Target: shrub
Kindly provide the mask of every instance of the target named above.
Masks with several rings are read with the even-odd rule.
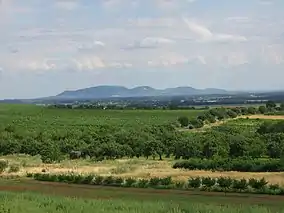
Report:
[[[179,189],[183,189],[185,186],[185,182],[180,181],[176,181],[175,183],[174,181],[175,188]]]
[[[89,175],[82,178],[82,184],[91,184],[93,182],[94,178],[94,176],[93,175]]]
[[[203,121],[198,119],[192,119],[194,120],[190,120],[189,123],[191,125],[195,128],[202,128],[204,125]]]
[[[216,184],[216,180],[214,178],[208,177],[203,177],[202,180],[202,185],[206,187],[206,188],[210,188]]]
[[[195,177],[197,178],[190,178],[188,181],[188,185],[192,188],[199,188],[201,185],[201,178],[199,177]]]
[[[114,177],[114,181],[113,185],[116,186],[123,186],[124,180],[120,177],[116,177],[115,179]]]
[[[140,188],[147,188],[149,184],[149,181],[146,179],[140,179],[137,183],[137,187]]]
[[[161,181],[161,179],[156,177],[152,178],[151,178],[149,182],[149,186],[156,186],[160,185]]]
[[[9,168],[8,172],[11,173],[15,173],[20,171],[20,165],[16,164],[11,164],[9,167]]]
[[[0,160],[0,173],[2,173],[6,170],[4,169],[7,169],[9,164],[8,165],[8,161],[4,160]]]
[[[185,127],[189,125],[189,119],[187,117],[183,116],[181,117],[180,118],[179,116],[178,121],[182,127]]]
[[[136,179],[131,178],[127,178],[125,181],[124,187],[125,186],[126,187],[130,187],[134,186],[135,182],[136,184]]]
[[[192,170],[215,170],[228,171],[251,172],[279,172],[284,171],[283,162],[282,164],[280,159],[266,160],[262,160],[254,159],[256,160],[248,159],[224,159],[204,160],[200,160],[192,159],[190,160],[185,160],[176,162],[173,166],[174,169],[180,168]]]
[[[109,177],[105,177],[103,180],[102,184],[105,185],[112,186],[114,183],[114,177],[112,176],[107,176]]]
[[[173,177],[168,176],[170,177],[162,178],[160,180],[160,184],[164,186],[168,186],[172,184],[173,183],[172,178]]]
[[[268,186],[270,190],[279,190],[280,188],[279,184],[271,184]]]
[[[229,189],[231,187],[232,183],[233,182],[231,178],[227,177],[229,178],[223,177],[221,177],[217,179],[217,182],[220,187],[225,189]]]
[[[242,179],[240,180],[233,180],[232,187],[233,189],[240,190],[244,190],[248,188],[248,183],[246,179]]]
[[[99,176],[95,176],[93,183],[95,185],[102,185],[103,181],[104,181],[104,177],[97,175]]]
[[[31,178],[33,177],[33,173],[28,173],[27,172],[26,177]]]
[[[255,189],[259,190],[264,188],[268,183],[264,178],[263,178],[259,180],[252,178],[250,179],[249,180],[249,185],[254,189]]]

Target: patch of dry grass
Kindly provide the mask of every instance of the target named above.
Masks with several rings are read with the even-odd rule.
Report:
[[[141,159],[124,159],[112,161],[108,160],[101,162],[93,162],[89,160],[83,160],[65,161],[60,164],[44,164],[40,163],[34,166],[30,166],[29,162],[34,162],[33,157],[31,161],[25,156],[29,166],[23,167],[17,173],[13,173],[13,175],[25,176],[26,172],[36,173],[44,171],[50,173],[68,173],[70,172],[82,174],[96,174],[105,176],[110,175],[125,177],[144,178],[172,176],[174,180],[181,180],[186,181],[190,177],[202,177],[207,176],[214,177],[218,177],[222,176],[240,179],[243,178],[247,179],[252,178],[260,178],[264,177],[270,183],[279,184],[284,186],[284,172],[276,173],[277,172],[261,173],[230,172],[194,171],[190,171],[182,169],[172,169],[172,161],[160,161]],[[8,157],[13,163],[17,163],[16,158],[20,163],[22,159],[18,156],[12,160],[12,156]],[[8,176],[12,174],[7,172],[2,174],[2,176]]]
[[[264,119],[279,120],[283,120],[284,118],[284,116],[282,115],[252,115],[247,117],[251,118],[249,119]]]

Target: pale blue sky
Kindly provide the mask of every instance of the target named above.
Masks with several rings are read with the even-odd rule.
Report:
[[[284,0],[278,0],[97,0],[0,0],[0,98],[27,98],[54,95],[66,90],[102,85],[121,85],[129,87],[145,85],[161,88],[179,86],[191,86],[199,88],[213,87],[229,89],[284,89]]]

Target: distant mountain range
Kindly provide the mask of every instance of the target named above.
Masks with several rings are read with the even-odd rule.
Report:
[[[159,96],[180,96],[203,95],[208,95],[217,94],[215,95],[229,94],[229,92],[225,90],[221,89],[210,88],[204,89],[197,89],[190,87],[180,87],[161,89],[157,89],[147,86],[141,86],[133,88],[128,88],[121,86],[98,86],[94,87],[70,91],[65,91],[59,94],[54,97],[50,97],[48,98],[65,99],[97,99],[112,98],[119,97],[123,98],[128,97],[136,97]]]

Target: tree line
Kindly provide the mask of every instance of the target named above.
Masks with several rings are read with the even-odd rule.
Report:
[[[251,107],[236,107],[224,108],[226,107],[213,108],[209,110],[206,110],[206,111],[195,118],[191,119],[185,116],[180,117],[179,116],[178,121],[181,127],[185,127],[191,129],[198,128],[196,129],[201,128],[206,124],[214,123],[218,121],[220,121],[231,118],[236,118],[239,116],[258,114],[276,114],[280,112],[284,112],[284,103],[281,103],[278,107],[276,103],[272,101],[268,101],[264,107],[264,105],[257,107],[249,106]]]

